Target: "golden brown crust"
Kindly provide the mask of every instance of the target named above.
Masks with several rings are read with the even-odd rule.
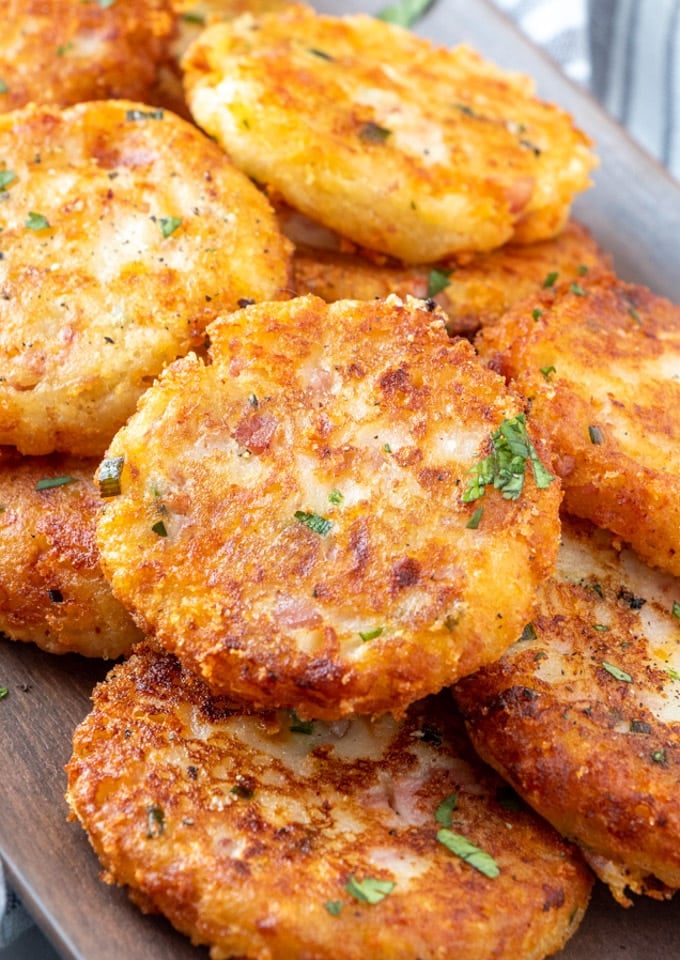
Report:
[[[555,467],[564,484],[566,509],[622,536],[648,563],[680,575],[680,308],[642,288],[624,283],[611,276],[589,282],[585,276],[577,287],[566,285],[513,307],[498,324],[483,330],[476,343],[481,354],[510,379],[524,395],[531,398],[531,421],[557,452]]]
[[[680,583],[675,577],[650,570],[606,532],[566,518],[556,574],[541,587],[532,630],[498,662],[457,685],[456,694],[474,742],[483,757],[502,773],[526,800],[565,835],[581,844],[590,864],[622,904],[629,904],[625,888],[657,897],[670,896],[680,885],[680,812],[677,801],[680,750],[680,621],[672,612],[680,597]]]
[[[98,462],[61,456],[22,458],[5,448],[0,458],[0,630],[10,639],[34,643],[50,653],[77,653],[93,657],[116,658],[142,637],[123,607],[114,599],[101,571],[95,539],[96,517],[100,507],[99,492],[92,479]]]
[[[0,0],[0,75],[6,88],[0,95],[0,112],[13,110],[32,102],[67,105],[84,101],[114,98],[148,101],[160,66],[169,57],[175,22],[170,0],[118,0],[110,4],[77,0]]]
[[[401,724],[386,716],[376,721],[353,719],[329,726],[318,722],[299,733],[301,723],[286,713],[261,714],[209,696],[205,686],[175,661],[145,645],[95,690],[93,711],[75,733],[73,756],[68,767],[70,808],[84,826],[110,880],[129,886],[132,896],[148,910],[159,910],[197,943],[210,943],[214,960],[234,956],[264,960],[329,960],[341,953],[348,960],[369,956],[382,960],[431,960],[454,955],[461,960],[536,960],[560,948],[579,924],[592,882],[574,850],[521,805],[510,808],[502,783],[475,759],[447,696],[415,706]],[[495,878],[482,874],[437,842],[439,805],[453,795],[450,827],[490,856],[500,872]],[[351,881],[379,880],[393,886],[379,903],[360,902],[345,889]]]
[[[0,261],[0,443],[16,445],[23,453],[42,454],[56,450],[83,455],[99,455],[134,408],[139,395],[165,364],[202,342],[205,325],[221,311],[235,309],[240,298],[274,299],[288,283],[288,249],[266,199],[228,160],[220,149],[194,127],[169,113],[125,101],[83,103],[67,109],[32,106],[0,117],[0,154],[7,177],[0,211],[3,257]]]
[[[519,500],[507,500],[494,490],[484,496],[483,521],[476,530],[467,527],[479,504],[461,502],[471,472],[500,422],[520,413],[523,402],[478,362],[468,341],[449,341],[441,313],[431,313],[421,301],[338,302],[332,305],[309,297],[247,308],[210,326],[212,364],[188,358],[173,365],[143,397],[137,413],[115,439],[108,454],[125,457],[121,495],[107,504],[97,532],[104,566],[115,593],[163,644],[204,677],[212,689],[265,706],[290,706],[305,714],[329,719],[355,712],[396,711],[496,657],[512,642],[528,617],[536,584],[550,572],[558,540],[558,483],[539,490],[530,477]],[[153,531],[159,520],[167,537]]]
[[[574,128],[567,114],[534,98],[529,78],[499,70],[467,48],[441,49],[405,30],[366,16],[324,17],[299,4],[280,13],[213,25],[202,34],[183,59],[187,100],[197,122],[221,141],[239,167],[260,182],[275,188],[291,206],[364,246],[412,263],[432,263],[461,251],[489,250],[511,239],[528,243],[555,235],[565,222],[574,193],[586,188],[594,161],[587,138]]]

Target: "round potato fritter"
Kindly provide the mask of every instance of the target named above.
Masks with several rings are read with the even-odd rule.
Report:
[[[116,0],[112,3],[80,0],[0,0],[0,78],[2,85],[0,96],[0,112],[16,109],[32,102],[68,105],[83,101],[116,98],[147,100],[156,80],[157,69],[169,58],[175,23],[171,0]]]
[[[206,687],[171,656],[144,646],[95,690],[93,711],[76,731],[67,798],[105,868],[107,880],[128,886],[133,899],[146,911],[160,911],[196,943],[210,944],[213,958],[241,957],[251,960],[360,960],[436,960],[454,955],[461,960],[537,960],[560,948],[577,927],[589,898],[591,878],[574,849],[535,816],[474,756],[448,696],[415,705],[403,722],[354,718],[333,724],[305,723],[287,712],[258,713],[209,696]]]
[[[547,276],[556,271],[561,278],[577,281],[586,274],[590,275],[610,269],[609,258],[601,252],[585,227],[571,221],[556,239],[528,245],[508,245],[486,254],[480,254],[463,263],[451,262],[429,266],[404,267],[361,252],[343,252],[339,243],[327,249],[297,243],[293,260],[294,287],[298,294],[312,293],[329,302],[341,299],[371,299],[395,294],[423,298],[432,297],[447,313],[447,329],[451,335],[473,335],[480,328],[499,319],[511,305],[541,288]]]
[[[582,845],[589,864],[624,905],[630,904],[625,889],[661,898],[680,888],[680,809],[677,802],[680,759],[680,580],[646,567],[610,534],[580,521],[565,520],[556,574],[540,588],[536,616],[521,638],[500,661],[457,685],[456,694],[479,752],[511,782],[521,795],[564,834]]]
[[[0,630],[10,639],[34,643],[50,653],[77,653],[92,657],[116,658],[142,637],[126,611],[113,596],[100,568],[95,538],[96,517],[101,507],[99,492],[93,481],[97,462],[61,456],[24,458],[5,448],[0,458]]]
[[[137,399],[165,364],[203,342],[205,325],[221,311],[235,309],[241,298],[274,299],[288,282],[288,248],[266,199],[228,160],[221,150],[194,127],[167,112],[123,101],[83,103],[71,108],[30,107],[0,117],[0,178],[4,198],[0,206],[2,258],[0,262],[0,443],[15,445],[22,453],[43,454],[56,450],[85,456],[102,454],[112,437],[134,409]]]
[[[171,366],[142,399],[137,413],[114,439],[108,456],[124,458],[120,494],[108,503],[97,529],[102,561],[115,593],[161,643],[204,677],[212,689],[264,706],[292,707],[304,715],[332,719],[352,713],[395,711],[501,655],[529,618],[536,585],[550,572],[559,540],[559,483],[539,488],[528,470],[523,493],[511,501],[493,489],[477,502],[463,502],[463,496],[498,425],[521,415],[522,402],[477,360],[468,341],[449,342],[442,313],[431,313],[421,301],[340,302],[330,305],[313,297],[253,306],[210,325],[212,364],[190,357]]]
[[[574,193],[587,188],[594,160],[587,140],[561,110],[534,98],[530,79],[498,69],[467,48],[440,49],[404,29],[367,16],[330,17],[318,15],[301,4],[279,13],[210,26],[194,43],[183,60],[187,100],[196,121],[223,144],[236,164],[257,180],[278,191],[289,205],[362,245],[412,263],[431,263],[461,251],[485,251],[512,239],[528,242],[553,236],[565,222]]]
[[[511,380],[524,395],[532,398],[532,425],[547,438],[558,455],[553,467],[563,481],[566,509],[620,535],[649,563],[680,576],[680,308],[640,287],[625,284],[610,276],[597,280],[562,286],[512,308],[498,324],[484,329],[476,342],[480,353]]]

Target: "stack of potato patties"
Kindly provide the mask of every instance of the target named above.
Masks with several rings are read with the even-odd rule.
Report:
[[[44,535],[71,579],[46,583],[45,621],[3,630],[51,649],[114,656],[144,637],[94,692],[94,709],[75,733],[67,797],[111,880],[126,885],[143,910],[156,910],[216,957],[382,957],[541,958],[557,950],[579,926],[593,881],[579,851],[545,821],[586,848],[589,862],[623,900],[623,886],[663,895],[679,884],[646,809],[616,853],[606,846],[619,824],[587,832],[588,810],[614,787],[581,772],[619,736],[639,749],[635,777],[619,777],[622,794],[661,811],[674,764],[672,641],[675,577],[659,575],[642,597],[624,541],[654,565],[664,563],[663,508],[632,524],[645,488],[650,505],[673,483],[672,463],[659,479],[653,440],[638,460],[637,498],[613,520],[607,502],[623,503],[610,461],[635,428],[678,437],[673,404],[654,422],[643,391],[618,390],[633,377],[673,391],[677,336],[677,308],[618,281],[585,229],[567,220],[573,194],[585,188],[594,160],[588,141],[559,109],[535,99],[528,78],[502,72],[466,48],[442,50],[389,23],[364,16],[323,17],[302,6],[222,21],[219,10],[176,6],[174,24],[215,17],[182,57],[185,102],[172,104],[206,133],[169,111],[173,29],[149,87],[149,102],[102,100],[72,106],[30,105],[0,116],[3,323],[0,434],[11,474],[26,474],[11,515],[24,518],[30,501],[47,515],[89,490],[85,531],[100,594],[121,613],[116,645],[90,645],[67,535]],[[580,752],[567,753],[551,702],[569,687]],[[597,616],[597,623],[567,630],[574,590]],[[448,688],[453,686],[478,750],[506,779],[484,766],[470,746]],[[559,672],[563,659],[584,666],[577,694]],[[646,644],[639,619],[653,609],[654,648]],[[566,509],[613,532],[559,517],[563,488]],[[86,476],[95,463],[102,508],[96,508]],[[541,678],[511,673],[528,656]],[[52,608],[74,614],[68,628],[55,623]],[[517,712],[494,726],[485,720],[517,704]],[[13,573],[9,597],[34,570]],[[4,524],[8,545],[23,523]],[[665,838],[678,836],[666,809]]]

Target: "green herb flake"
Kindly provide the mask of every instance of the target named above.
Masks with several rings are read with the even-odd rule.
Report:
[[[432,298],[443,291],[450,286],[450,278],[453,271],[449,269],[444,270],[435,268],[430,271],[428,278],[427,297]]]
[[[435,817],[436,821],[446,828],[450,828],[452,824],[452,814],[457,806],[457,795],[452,793],[447,796],[438,806],[435,812]]]
[[[309,720],[301,720],[297,715],[294,710],[290,712],[290,720],[289,731],[293,733],[298,733],[306,735],[311,735],[313,732],[313,721]]]
[[[630,306],[628,310],[628,313],[636,323],[641,324],[642,322],[640,315],[634,307]]]
[[[666,672],[670,679],[677,681],[680,681],[680,675],[677,671],[672,668],[666,668]]]
[[[184,22],[194,24],[201,26],[205,25],[205,16],[195,11],[188,11],[181,14],[180,19]]]
[[[481,520],[483,515],[484,506],[479,506],[475,511],[471,517],[466,524],[466,528],[475,530],[478,529]]]
[[[551,374],[556,373],[556,367],[553,365],[540,368],[540,371],[545,379],[549,381]]]
[[[177,230],[182,223],[182,219],[174,217],[161,217],[158,221],[163,238],[167,238]]]
[[[106,498],[119,495],[121,492],[120,478],[122,473],[124,462],[124,456],[118,456],[105,458],[99,467],[98,476],[98,484],[101,497]]]
[[[414,25],[427,11],[432,5],[435,0],[397,0],[399,1],[384,8],[376,14],[377,18],[387,22],[408,28]]]
[[[152,525],[151,529],[157,536],[162,537],[167,537],[168,533],[165,524],[162,519]]]
[[[589,425],[588,430],[589,435],[591,443],[597,445],[601,445],[604,441],[604,434],[600,427],[593,425]]]
[[[340,913],[343,907],[342,901],[327,901],[324,905],[325,908],[330,915],[337,917]]]
[[[338,505],[342,503],[344,499],[344,497],[340,490],[334,489],[329,493],[328,498],[329,502],[334,505]]]
[[[390,454],[392,453],[392,449],[390,444],[386,442],[383,446],[383,451],[386,453]]]
[[[543,314],[543,310],[542,309],[537,307],[533,309],[532,313],[532,317],[534,321],[538,321]]]
[[[327,535],[333,526],[333,522],[329,519],[325,518],[318,514],[297,510],[294,514],[294,518],[299,522],[321,536]]]
[[[5,169],[0,171],[0,190],[4,191],[11,184],[17,179],[15,172],[13,170]]]
[[[589,267],[584,264],[580,264],[577,269],[577,272],[579,276],[583,276],[587,275],[589,271]]]
[[[73,49],[74,45],[73,42],[70,41],[65,44],[59,45],[56,50],[57,55],[61,57],[65,55],[69,50]]]
[[[29,212],[28,218],[24,223],[25,227],[34,231],[39,231],[50,227],[49,221],[47,219],[44,215],[34,212]]]
[[[680,601],[673,601],[671,613],[674,618],[680,619]]]
[[[487,877],[493,879],[501,873],[495,860],[490,855],[473,844],[463,836],[445,828],[438,831],[437,840],[466,863]]]
[[[559,274],[556,270],[552,272],[548,273],[544,280],[542,285],[544,289],[550,288],[554,286],[558,278]]]
[[[602,660],[601,666],[617,680],[628,683],[632,683],[633,679],[631,675],[612,664]]]
[[[664,766],[668,766],[668,760],[666,752],[663,748],[653,752],[650,756],[652,761],[657,764]]]
[[[597,623],[593,625],[594,629],[599,632],[609,632],[610,628],[610,627],[604,624],[600,623]]]
[[[308,52],[313,55],[317,57],[326,61],[332,62],[336,59],[333,56],[324,51],[317,48],[308,48]]]
[[[59,477],[45,478],[40,479],[35,485],[35,490],[40,491],[68,485],[76,482],[76,478],[69,476],[57,476]]]
[[[0,687],[0,700],[7,698],[9,695],[9,688],[5,687]]]
[[[363,124],[359,130],[359,138],[366,143],[384,143],[391,134],[392,131],[372,121],[368,121]]]
[[[4,94],[8,92],[9,88],[7,84],[4,80],[0,78],[0,94]]]
[[[519,641],[531,641],[537,639],[537,636],[535,628],[532,622],[528,622],[525,626],[520,636]]]
[[[366,631],[359,631],[359,636],[363,642],[369,641],[381,636],[384,631],[384,627],[379,627]]]
[[[163,811],[159,806],[154,804],[147,808],[147,827],[146,836],[151,839],[160,837],[165,832],[165,819]]]
[[[524,414],[518,414],[515,418],[503,420],[499,428],[491,435],[492,452],[474,467],[471,480],[462,496],[463,502],[471,502],[484,496],[486,486],[491,485],[502,493],[503,498],[517,500],[523,490],[527,460],[530,463],[536,485],[540,489],[547,488],[554,478],[541,462],[536,451],[527,434]]]
[[[382,880],[370,877],[366,877],[363,881],[359,881],[352,875],[345,886],[345,890],[353,897],[361,902],[372,904],[376,904],[380,902],[394,889],[395,885],[393,881]]]
[[[575,282],[570,285],[570,290],[574,295],[581,296],[586,296],[586,292],[582,286]]]
[[[158,109],[146,110],[130,109],[126,110],[125,117],[126,121],[136,122],[144,120],[164,120],[164,113],[163,109],[159,108]]]

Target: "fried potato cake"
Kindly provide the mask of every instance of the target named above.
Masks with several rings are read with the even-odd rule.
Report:
[[[457,685],[455,692],[477,749],[541,815],[582,846],[587,860],[622,905],[630,904],[625,888],[662,899],[680,887],[680,809],[678,805],[678,772],[680,768],[680,581],[669,574],[651,570],[609,533],[590,526],[586,521],[564,520],[557,572],[539,590],[538,612],[529,628],[500,661]]]
[[[125,101],[83,103],[67,109],[31,106],[0,117],[0,178],[3,200],[0,204],[0,366],[0,443],[13,445],[26,455],[60,451],[86,456],[101,455],[114,434],[134,409],[138,397],[165,364],[203,341],[205,324],[222,311],[234,309],[241,298],[271,299],[288,284],[288,248],[266,199],[203,133],[170,113]]]
[[[625,284],[612,277],[550,289],[533,302],[527,301],[511,309],[498,324],[484,329],[477,340],[478,349],[531,400],[531,417],[537,431],[547,437],[558,454],[554,467],[564,484],[566,509],[620,535],[649,563],[680,576],[680,309],[644,288]]]
[[[204,677],[212,689],[261,706],[291,707],[306,716],[333,719],[353,713],[396,711],[498,656],[514,640],[529,617],[535,587],[550,571],[559,539],[558,482],[536,483],[528,468],[525,488],[512,500],[493,489],[478,503],[463,500],[496,429],[521,429],[522,401],[479,363],[469,342],[448,340],[442,314],[419,301],[325,302],[312,296],[252,306],[210,325],[212,364],[190,357],[172,365],[141,400],[137,412],[111,443],[107,461],[121,464],[120,494],[108,501],[97,531],[102,561],[114,592],[158,641]]]
[[[10,639],[34,643],[50,653],[77,653],[92,657],[116,658],[142,637],[125,610],[113,596],[101,571],[95,539],[96,518],[101,506],[99,492],[93,481],[97,461],[62,456],[23,458],[5,447],[0,456],[0,630]]]
[[[587,187],[594,160],[588,140],[557,107],[536,100],[528,77],[501,71],[468,48],[440,49],[402,28],[362,15],[339,18],[319,15],[304,5],[294,5],[279,13],[210,26],[191,47],[183,60],[187,101],[197,122],[220,141],[238,165],[256,180],[278,191],[289,205],[364,246],[412,263],[432,263],[461,251],[485,251],[509,241],[528,242],[554,236],[566,221],[573,195]]]
[[[83,101],[116,98],[147,101],[153,87],[159,67],[169,58],[175,25],[175,19],[170,0],[117,0],[113,3],[89,2],[82,0],[0,0],[0,77],[2,84],[0,95],[0,112],[13,110],[32,102],[69,105]]]
[[[334,724],[305,723],[287,712],[258,713],[209,696],[206,686],[171,657],[144,645],[94,691],[94,709],[76,731],[68,773],[68,800],[105,868],[105,880],[128,886],[133,899],[146,911],[160,911],[195,943],[212,945],[212,958],[240,957],[255,960],[336,959],[341,951],[342,959],[429,960],[455,955],[460,960],[537,960],[560,948],[578,925],[588,900],[591,878],[574,849],[534,815],[474,755],[447,696],[414,706],[403,722],[354,718]]]
[[[538,291],[551,273],[556,271],[562,278],[578,281],[585,273],[589,275],[610,269],[609,259],[599,248],[586,228],[571,221],[562,233],[554,239],[528,245],[510,244],[462,263],[452,262],[428,266],[401,266],[363,252],[342,252],[338,243],[336,251],[297,244],[293,260],[294,287],[298,294],[312,293],[329,302],[341,299],[373,299],[394,293],[402,297],[433,298],[444,310],[448,316],[447,328],[450,335],[474,335],[480,327],[498,320],[513,303]]]

